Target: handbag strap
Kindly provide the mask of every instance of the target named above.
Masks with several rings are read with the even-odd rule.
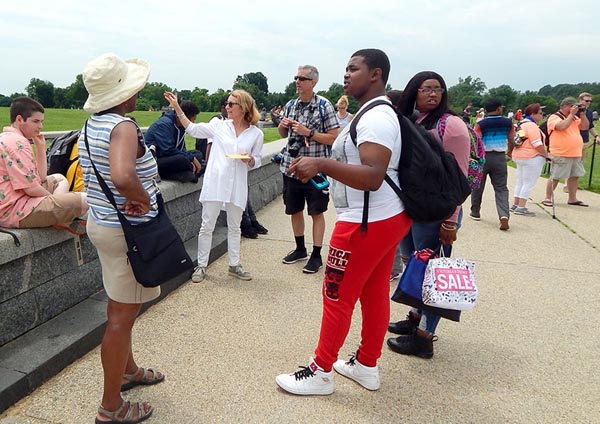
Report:
[[[118,218],[124,230],[132,226],[132,225],[127,219],[124,215],[119,209],[116,203],[114,196],[112,192],[103,178],[100,174],[95,165],[92,159],[87,136],[87,129],[88,121],[87,119],[84,128],[84,140],[86,148],[89,158],[91,164],[93,168],[99,184],[102,190],[109,201],[115,209],[117,213]],[[158,192],[157,198],[159,214],[161,213],[164,206],[162,196]]]

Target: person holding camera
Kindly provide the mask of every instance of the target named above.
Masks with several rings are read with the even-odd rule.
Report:
[[[305,224],[303,211],[306,203],[308,214],[312,217],[313,241],[313,250],[310,258],[303,269],[304,273],[316,273],[322,266],[321,250],[325,231],[325,221],[323,213],[328,209],[329,193],[317,180],[302,182],[294,175],[288,175],[288,170],[294,158],[301,157],[330,157],[328,146],[332,145],[338,132],[339,125],[335,111],[330,101],[314,93],[314,88],[318,81],[319,73],[316,67],[309,65],[299,66],[294,79],[299,97],[288,102],[282,112],[278,129],[280,136],[288,138],[288,143],[282,155],[280,169],[283,174],[283,197],[286,214],[291,216],[291,222],[296,244],[296,248],[287,254],[281,261],[285,264],[291,264],[308,258],[304,237]]]
[[[588,207],[583,201],[577,199],[578,179],[585,174],[582,157],[583,141],[580,131],[589,130],[589,123],[586,113],[586,105],[578,104],[576,99],[572,97],[566,97],[561,101],[559,111],[549,116],[547,123],[548,132],[550,136],[550,151],[552,155],[551,175],[546,187],[546,197],[542,203],[546,206],[552,206],[552,194],[560,179],[566,179],[568,194],[568,205]]]
[[[593,136],[593,141],[597,144],[600,138],[594,127],[594,122],[593,113],[590,107],[592,100],[592,95],[586,92],[582,92],[578,97],[580,107],[580,111],[585,111],[585,114],[588,120],[588,128],[584,130],[580,130],[581,135],[584,143],[588,143],[590,134]]]

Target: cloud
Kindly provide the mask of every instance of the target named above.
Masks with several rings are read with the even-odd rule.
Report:
[[[4,59],[1,68],[0,93],[22,92],[32,77],[48,80],[61,88],[72,83],[88,61],[103,53],[112,51],[124,58],[140,57],[149,60],[152,68],[150,81],[159,81],[178,89],[206,88],[211,91],[230,88],[237,75],[260,71],[268,77],[270,91],[283,91],[299,64],[314,64],[322,75],[317,89],[327,89],[331,83],[342,81],[345,66],[350,55],[359,48],[376,47],[387,52],[393,65],[389,84],[402,89],[411,76],[424,69],[436,70],[452,85],[467,75],[478,77],[491,88],[506,83],[519,90],[536,90],[547,84],[594,81],[600,64],[593,48],[600,40],[594,19],[595,1],[581,0],[572,8],[557,0],[519,2],[452,0],[369,0],[278,2],[252,2],[237,0],[219,3],[196,2],[177,3],[154,0],[86,2],[71,0],[31,0],[14,8],[5,8],[0,29],[0,52]]]

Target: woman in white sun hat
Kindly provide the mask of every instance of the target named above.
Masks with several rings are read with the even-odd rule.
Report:
[[[84,126],[78,147],[84,182],[88,195],[90,211],[87,227],[88,235],[97,250],[101,265],[104,287],[108,296],[107,315],[107,324],[101,348],[101,359],[104,372],[104,387],[102,401],[96,417],[96,423],[138,423],[148,418],[154,410],[149,404],[124,401],[120,393],[139,385],[151,385],[164,381],[164,375],[150,368],[146,369],[139,367],[134,360],[131,346],[132,328],[143,303],[157,298],[160,294],[160,288],[146,288],[136,281],[126,256],[127,248],[122,229],[115,210],[101,188],[91,163],[92,161],[111,191],[118,206],[133,224],[145,222],[157,215],[157,167],[154,157],[145,145],[142,133],[137,124],[124,115],[135,110],[138,92],[144,88],[149,76],[149,63],[140,59],[123,60],[110,52],[88,62],[83,73],[83,81],[89,95],[83,109],[92,114]],[[89,146],[89,155],[85,142],[86,136]]]

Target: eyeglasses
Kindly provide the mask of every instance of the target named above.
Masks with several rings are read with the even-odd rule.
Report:
[[[294,76],[294,81],[311,81],[314,79],[306,77],[302,76]]]
[[[227,102],[223,104],[225,105],[223,106],[231,108],[235,105],[240,105],[241,107],[241,104],[240,103],[232,102]]]
[[[426,95],[428,95],[432,93],[432,92],[436,94],[442,94],[446,91],[445,90],[444,88],[434,88],[426,87],[424,88],[419,88],[418,91]]]

